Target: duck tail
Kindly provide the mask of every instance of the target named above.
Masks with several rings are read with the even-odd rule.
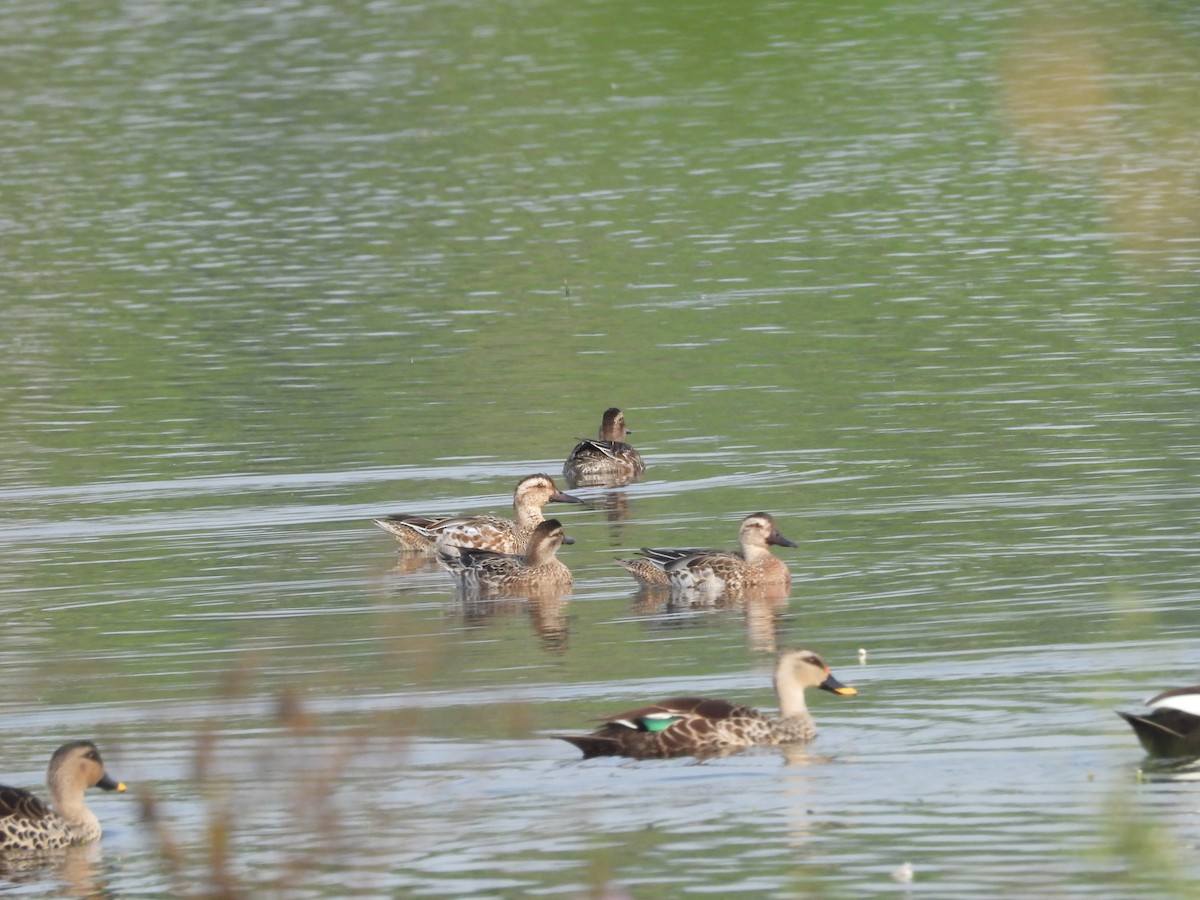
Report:
[[[570,743],[582,751],[584,759],[599,757],[620,755],[620,749],[617,741],[610,738],[593,735],[570,735],[560,734],[552,736]]]

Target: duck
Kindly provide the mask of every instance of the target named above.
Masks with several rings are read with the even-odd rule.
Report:
[[[574,540],[565,534],[562,524],[555,518],[540,522],[533,531],[524,554],[500,553],[482,549],[449,545],[438,549],[439,562],[453,574],[464,591],[487,595],[521,593],[534,594],[563,593],[572,588],[573,578],[571,570],[555,556],[562,544],[573,544]]]
[[[1200,757],[1200,685],[1169,690],[1153,697],[1145,704],[1152,710],[1146,714],[1136,714],[1120,711],[1116,713],[1130,724],[1143,747],[1150,756],[1162,758]]]
[[[620,408],[613,407],[606,410],[603,415],[598,439],[580,439],[564,463],[563,474],[571,487],[602,484],[619,485],[627,484],[645,472],[645,465],[641,455],[625,439],[631,432],[627,429],[624,413]]]
[[[87,788],[98,787],[107,791],[125,792],[127,786],[114,780],[108,775],[96,745],[90,740],[77,740],[62,745],[52,756],[47,769],[47,784],[50,796],[49,807],[33,793],[22,789],[0,785],[0,852],[52,850],[99,840],[102,832],[96,816],[85,803],[84,795]]]
[[[583,757],[619,756],[644,759],[715,755],[760,745],[802,744],[812,741],[818,731],[805,703],[805,688],[815,687],[843,696],[857,695],[857,690],[838,681],[818,653],[802,649],[787,649],[778,654],[774,672],[774,684],[781,715],[774,718],[750,707],[724,700],[695,697],[679,697],[604,718],[603,724],[589,735],[563,734],[553,736],[569,742],[583,752]]]
[[[506,554],[524,554],[534,528],[544,520],[542,509],[548,502],[583,503],[581,499],[561,491],[548,474],[534,474],[521,479],[515,487],[513,505],[515,521],[489,515],[434,517],[419,515],[397,514],[372,520],[374,524],[393,535],[402,550],[416,551],[432,555],[449,546],[473,548]]]
[[[639,559],[616,559],[642,586],[667,586],[682,592],[737,593],[757,588],[785,588],[790,586],[790,573],[785,562],[771,553],[770,545],[797,547],[796,543],[781,534],[772,516],[765,512],[756,512],[744,518],[739,529],[740,551],[689,549],[641,548]]]

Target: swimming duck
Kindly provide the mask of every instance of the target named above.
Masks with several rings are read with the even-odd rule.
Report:
[[[101,827],[95,815],[86,805],[84,795],[86,789],[93,786],[124,793],[126,787],[108,776],[95,743],[80,740],[64,744],[52,755],[47,772],[47,783],[51,800],[49,807],[31,792],[8,786],[0,786],[0,852],[49,850],[96,841],[101,837]]]
[[[525,555],[499,553],[481,549],[447,545],[438,549],[439,560],[456,578],[464,590],[484,594],[528,593],[561,593],[569,590],[573,582],[572,572],[555,556],[561,544],[574,544],[574,539],[566,536],[559,520],[551,519],[538,524],[531,535]]]
[[[543,521],[542,508],[548,502],[583,503],[581,499],[560,491],[550,476],[536,473],[524,478],[516,485],[513,504],[515,521],[489,515],[441,517],[399,514],[373,520],[376,525],[392,534],[402,549],[415,550],[432,554],[447,546],[475,548],[509,554],[524,554],[530,536],[537,525]]]
[[[807,687],[816,687],[841,695],[856,695],[856,690],[839,682],[819,656],[811,651],[792,649],[779,653],[774,674],[774,684],[780,707],[780,717],[772,718],[752,708],[723,700],[692,697],[676,698],[605,718],[598,729],[587,735],[555,735],[579,748],[586,758],[601,756],[623,756],[644,759],[710,755],[757,745],[807,743],[816,736],[816,726],[807,709],[804,692]]]
[[[1146,705],[1152,710],[1148,714],[1140,715],[1118,711],[1119,715],[1129,723],[1147,753],[1152,756],[1165,758],[1200,757],[1200,685],[1163,692],[1150,699]]]
[[[790,585],[790,573],[785,563],[770,552],[769,545],[796,547],[796,543],[780,534],[773,517],[763,511],[745,517],[739,529],[740,552],[690,549],[642,548],[638,559],[616,559],[643,586],[668,586],[680,591],[728,592],[733,593],[762,587],[786,587]]]
[[[621,409],[614,407],[604,411],[598,439],[581,439],[574,448],[564,464],[563,473],[571,486],[606,484],[617,485],[629,483],[644,472],[645,464],[637,450],[626,442],[626,436],[631,432],[627,429],[624,415]]]

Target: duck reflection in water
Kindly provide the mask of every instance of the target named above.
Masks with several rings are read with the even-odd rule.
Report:
[[[460,617],[463,624],[469,628],[485,628],[497,625],[501,620],[512,616],[527,615],[534,634],[538,637],[542,649],[551,652],[560,652],[566,649],[569,643],[569,622],[567,614],[569,601],[565,596],[483,597],[459,594],[446,612]]]
[[[55,852],[25,853],[0,853],[0,879],[11,883],[44,882],[51,876],[59,883],[54,896],[88,898],[112,896],[105,882],[107,873],[104,866],[102,842],[94,842],[68,847]]]
[[[788,607],[789,592],[777,590],[743,592],[736,595],[722,594],[715,597],[703,594],[677,592],[662,586],[641,586],[631,610],[636,614],[646,618],[650,629],[683,628],[699,622],[702,617],[741,614],[746,632],[747,648],[754,653],[776,653],[779,649],[782,611]]]

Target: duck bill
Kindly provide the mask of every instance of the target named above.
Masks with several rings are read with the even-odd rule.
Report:
[[[564,534],[561,542],[565,545],[572,545],[576,543],[575,539],[569,536]]]
[[[819,686],[819,688],[836,694],[848,696],[853,696],[857,694],[857,690],[853,687],[844,684],[839,681],[830,673],[826,678]]]
[[[794,548],[798,546],[797,543],[787,538],[777,531],[776,531],[767,539],[767,543],[781,546]]]
[[[104,790],[109,791],[126,792],[126,784],[113,780],[106,772],[101,779],[95,785]]]
[[[577,503],[581,504],[586,502],[582,499],[560,491],[555,491],[555,493],[551,495],[550,500],[552,502]]]

